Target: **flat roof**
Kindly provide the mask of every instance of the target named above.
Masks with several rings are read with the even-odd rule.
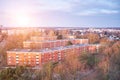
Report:
[[[44,53],[51,52],[60,50],[64,50],[74,48],[81,47],[90,46],[94,46],[98,45],[99,46],[101,44],[75,44],[77,45],[64,46],[63,46],[52,48],[48,49],[50,48],[42,49],[12,49],[6,52],[25,52],[23,53],[27,52],[25,53],[32,52]]]
[[[72,40],[85,40],[85,39],[64,39],[60,40],[50,40],[40,41],[36,40],[38,41],[30,40],[23,41],[24,43],[27,42],[53,42],[60,41],[64,41],[69,40],[67,41]],[[86,41],[87,40],[88,40],[87,38]]]

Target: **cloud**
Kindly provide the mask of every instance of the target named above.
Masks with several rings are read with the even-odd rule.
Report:
[[[5,8],[7,9],[3,9],[7,12],[13,12],[18,10],[18,12],[21,10],[26,10],[24,11],[29,13],[36,12],[40,13],[38,12],[51,11],[57,11],[68,12],[72,14],[75,14],[73,13],[80,15],[90,15],[102,13],[103,14],[113,14],[118,13],[117,9],[119,5],[118,6],[119,2],[112,0],[10,0],[12,1],[8,0],[4,0],[7,2],[4,2],[5,4],[2,3],[4,8]]]
[[[75,13],[77,15],[83,16],[87,16],[91,15],[98,14],[98,12],[94,10],[87,10],[83,11]]]
[[[52,1],[48,0],[39,0],[41,1],[36,0],[36,3],[39,5],[34,4],[33,7],[35,7],[36,11],[55,11],[70,12],[68,13],[72,14],[84,16],[94,15],[107,14],[115,14],[119,13],[119,8],[118,10],[119,6],[119,2],[112,0],[83,0],[85,1],[81,0],[50,0]]]
[[[73,11],[75,9],[79,10],[79,8],[91,8],[96,7],[101,8],[105,7],[103,8],[113,8],[111,9],[118,7],[119,6],[118,2],[113,1],[115,2],[112,1],[114,0],[83,0],[85,1],[81,0],[50,0],[52,1],[48,0],[42,0],[38,2],[41,4],[43,4],[43,6],[40,5],[41,10],[42,9],[53,10],[62,10],[62,11],[66,10],[70,11],[69,10]]]
[[[30,6],[34,8],[38,11],[67,11],[67,12],[71,11],[71,10],[73,6],[73,4],[71,4],[70,0],[65,0],[67,1],[61,0],[38,0],[31,2],[31,4],[33,6]]]
[[[102,9],[94,9],[92,10],[87,10],[76,13],[76,15],[85,16],[95,15],[104,14],[116,14],[120,12],[118,10],[114,10]]]
[[[115,14],[120,12],[117,10],[111,10],[103,9],[99,11],[104,14]]]

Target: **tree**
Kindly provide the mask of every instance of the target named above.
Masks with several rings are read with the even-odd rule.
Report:
[[[5,69],[0,72],[0,80],[22,80],[20,79],[25,80],[26,80],[26,79],[22,77],[28,74],[23,74],[28,71],[26,68],[27,67],[19,66],[15,68],[9,68]]]
[[[52,80],[53,70],[54,67],[52,62],[49,62],[43,65],[41,75],[42,73],[42,79],[45,80]]]
[[[99,66],[99,68],[100,66],[102,70],[103,69],[107,79],[112,80],[119,80],[120,76],[119,78],[120,70],[120,57],[119,59],[120,55],[120,41],[115,42],[114,40],[114,42],[110,42],[109,45],[106,46],[103,52],[103,55],[104,57],[102,61]]]
[[[22,48],[23,46],[23,41],[27,40],[28,38],[28,36],[20,34],[18,35],[11,35],[7,37],[5,46],[4,47],[8,50],[15,48]]]
[[[74,44],[70,41],[68,41],[66,45],[67,46],[72,45]]]
[[[58,77],[62,80],[76,80],[76,74],[79,69],[80,65],[78,58],[78,55],[73,53],[68,53],[70,54],[65,56],[67,57],[54,68],[54,72],[57,76]]]
[[[108,38],[105,37],[100,39],[100,44],[108,44],[110,42]]]
[[[89,34],[85,34],[84,38],[85,38],[89,39],[89,43],[94,44],[99,42],[99,38],[100,39],[98,34],[92,33],[87,33]]]
[[[55,33],[52,29],[49,33],[49,36],[52,36],[50,37],[55,36]]]
[[[119,73],[120,75],[120,41],[119,41],[115,43],[114,43],[112,47],[111,48],[114,53],[112,53],[110,58],[109,59],[109,68],[108,72],[109,78],[111,80],[119,80],[120,78]]]
[[[98,59],[95,54],[82,54],[79,59],[81,63],[83,63],[86,69],[92,69],[96,67],[99,61],[98,60]]]
[[[63,36],[62,35],[58,35],[57,38],[58,39],[63,39]]]

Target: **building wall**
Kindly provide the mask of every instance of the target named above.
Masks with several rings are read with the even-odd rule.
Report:
[[[23,65],[32,66],[41,66],[41,65],[50,61],[57,62],[63,60],[64,60],[65,57],[71,53],[76,54],[74,55],[79,54],[81,54],[85,52],[86,51],[92,53],[96,52],[98,47],[98,45],[89,45],[85,46],[75,46],[67,48],[61,48],[54,50],[48,50],[41,52],[36,52],[38,51],[34,52],[36,51],[33,52],[29,51],[31,52],[27,51],[29,52],[24,51],[20,52],[22,51],[7,51],[7,62],[9,66]]]
[[[7,64],[11,66],[22,65],[32,66],[36,66],[39,65],[40,67],[41,63],[41,54],[36,52],[32,53],[33,52],[19,52],[15,51],[17,52],[11,51],[13,52],[8,51],[7,54]]]
[[[71,44],[88,44],[88,39],[69,39],[71,40],[67,39],[65,40],[61,40],[47,41],[24,41],[23,43],[23,47],[26,48],[37,48],[42,49],[47,48],[51,48],[63,46],[66,46],[67,42],[70,41],[73,43]]]
[[[7,52],[7,64],[10,65],[16,65],[16,53],[15,52],[11,53],[13,52]]]
[[[32,36],[31,39],[33,41],[38,41],[51,40],[56,40],[57,38],[57,36],[49,36],[51,37],[48,36],[44,37]]]

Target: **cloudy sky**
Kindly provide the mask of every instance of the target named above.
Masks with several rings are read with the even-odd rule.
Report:
[[[120,27],[120,0],[0,0],[0,25],[7,26],[36,26],[44,26],[65,27]]]

